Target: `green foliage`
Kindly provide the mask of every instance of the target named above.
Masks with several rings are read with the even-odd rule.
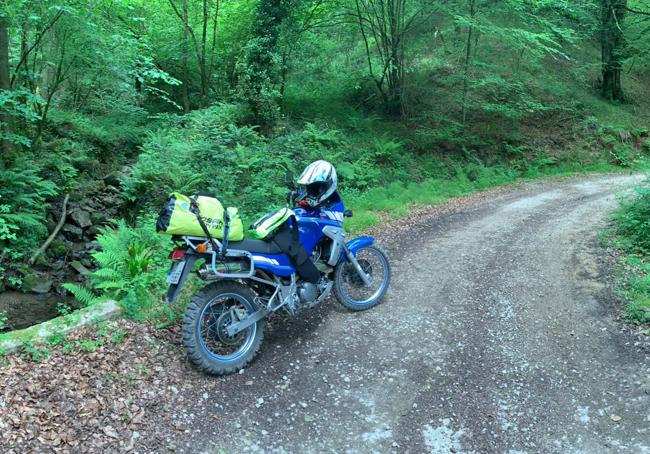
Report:
[[[0,277],[0,285],[5,281],[15,287],[20,287],[22,283],[20,277],[4,271],[8,268],[18,268],[17,264],[24,255],[24,250],[30,250],[34,243],[47,234],[45,219],[46,200],[56,195],[56,185],[52,182],[42,178],[39,174],[39,170],[30,156],[24,156],[11,167],[0,171],[0,269],[2,273]]]
[[[7,312],[5,311],[0,311],[0,331],[2,331],[6,328],[8,319]]]
[[[637,188],[634,196],[626,198],[621,201],[621,208],[616,214],[614,218],[617,225],[616,232],[621,239],[621,244],[628,252],[650,255],[650,181],[645,184]]]
[[[0,116],[9,120],[11,123],[24,122],[28,124],[32,124],[39,120],[40,116],[37,112],[36,108],[42,105],[44,101],[40,96],[33,94],[29,91],[23,88],[15,90],[0,90]],[[0,123],[0,140],[5,140],[10,142],[17,146],[31,147],[32,143],[30,138],[14,129],[8,129],[8,125],[4,121]]]
[[[636,323],[650,323],[650,180],[637,188],[634,195],[621,199],[621,206],[614,216],[615,225],[613,233],[614,245],[623,252],[622,263],[619,272],[618,289],[625,303],[628,317]]]
[[[42,237],[47,231],[44,224],[44,212],[46,199],[57,194],[55,185],[51,182],[42,178],[30,157],[26,157],[16,162],[12,168],[0,170],[0,235],[0,245],[3,241],[10,241],[18,247],[26,241],[29,234],[30,239]],[[22,241],[14,237],[18,231],[22,232]]]
[[[160,299],[165,283],[167,239],[156,234],[153,219],[149,217],[140,220],[136,228],[129,227],[124,220],[118,221],[115,229],[104,229],[97,238],[102,250],[92,254],[98,268],[89,274],[90,286],[86,287],[73,284],[64,284],[64,288],[71,292],[80,303],[85,306],[109,299],[119,300],[124,307],[126,315],[138,319],[145,317],[148,310]]]
[[[99,347],[103,345],[103,340],[100,338],[96,339],[84,339],[75,341],[75,345],[79,351],[84,352],[92,352],[96,351]]]
[[[282,25],[288,14],[286,1],[281,0],[258,0],[252,25],[253,36],[244,47],[245,60],[246,64],[239,69],[240,74],[238,86],[240,99],[249,107],[252,114],[252,122],[265,128],[273,126],[279,116],[279,106],[278,102],[280,95],[278,84],[280,76],[280,58],[278,44]]]
[[[31,341],[25,341],[22,346],[22,350],[21,357],[29,359],[35,362],[41,362],[45,360],[51,356],[51,351],[45,347],[38,345]]]

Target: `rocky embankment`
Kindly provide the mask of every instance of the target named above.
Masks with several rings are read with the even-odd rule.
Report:
[[[14,278],[23,283],[15,288],[5,288],[0,294],[0,313],[6,311],[7,316],[6,329],[20,329],[49,319],[58,315],[58,306],[62,304],[74,306],[75,302],[60,285],[66,282],[84,282],[84,275],[93,269],[92,253],[99,250],[99,244],[95,241],[102,228],[108,226],[111,220],[118,217],[119,208],[123,202],[116,173],[112,173],[94,184],[92,188],[82,188],[75,192],[71,192],[66,208],[64,224],[45,252],[38,257],[33,266],[24,265],[14,270]],[[58,200],[53,202],[47,212],[47,225],[50,233],[54,231],[61,220],[63,200],[63,196]],[[34,245],[34,251],[40,245]]]

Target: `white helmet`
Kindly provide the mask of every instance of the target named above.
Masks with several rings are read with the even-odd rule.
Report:
[[[299,178],[297,183],[301,185],[305,185],[309,196],[313,198],[318,202],[322,202],[332,195],[336,189],[337,185],[337,175],[334,166],[330,163],[324,160],[320,160],[312,163],[307,166]]]

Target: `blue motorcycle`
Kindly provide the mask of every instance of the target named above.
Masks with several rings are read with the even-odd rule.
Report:
[[[295,186],[291,177],[287,183],[291,191],[287,196],[288,206],[279,215],[277,211],[262,219],[261,223],[276,216],[282,223],[264,239],[245,239],[241,241],[212,240],[207,243],[205,237],[184,236],[175,238],[177,246],[170,255],[173,262],[169,277],[168,301],[174,301],[197,260],[205,261],[198,271],[199,278],[210,283],[193,297],[186,310],[183,323],[183,343],[193,363],[206,373],[218,375],[230,374],[245,367],[259,352],[263,340],[265,319],[271,314],[282,310],[294,317],[324,301],[332,292],[343,306],[353,311],[362,311],[377,305],[385,295],[390,283],[390,266],[387,256],[375,243],[375,238],[364,236],[347,241],[343,218],[352,216],[336,190],[336,173],[330,163],[318,161],[306,169],[298,181],[302,189]]]

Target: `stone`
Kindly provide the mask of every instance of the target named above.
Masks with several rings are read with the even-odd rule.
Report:
[[[101,250],[101,246],[98,242],[94,241],[86,243],[85,249],[88,251],[97,251]]]
[[[102,229],[101,226],[96,225],[92,225],[88,230],[88,236],[91,238],[95,238],[100,234]]]
[[[62,229],[62,231],[67,238],[70,239],[81,239],[81,238],[83,234],[83,230],[80,228],[74,225],[70,224],[65,224]]]
[[[79,209],[74,211],[70,214],[70,217],[74,223],[78,226],[83,229],[91,226],[92,224],[91,220],[91,216],[89,212],[84,210]]]
[[[120,305],[114,301],[106,301],[74,312],[70,318],[63,317],[59,317],[40,324],[29,327],[22,330],[13,331],[6,333],[0,333],[0,349],[8,353],[12,353],[19,349],[25,340],[29,340],[36,343],[43,342],[55,333],[66,334],[82,326],[100,321],[113,319],[118,317],[122,314],[122,309]]]
[[[70,263],[70,266],[78,272],[79,274],[84,275],[90,273],[90,271],[79,261],[75,260]]]
[[[23,289],[33,293],[44,294],[48,293],[51,289],[53,284],[53,280],[46,276],[42,276],[34,274],[25,277],[23,281]]]
[[[103,180],[104,183],[109,186],[118,187],[121,185],[118,175],[116,172],[112,172],[104,177]]]

